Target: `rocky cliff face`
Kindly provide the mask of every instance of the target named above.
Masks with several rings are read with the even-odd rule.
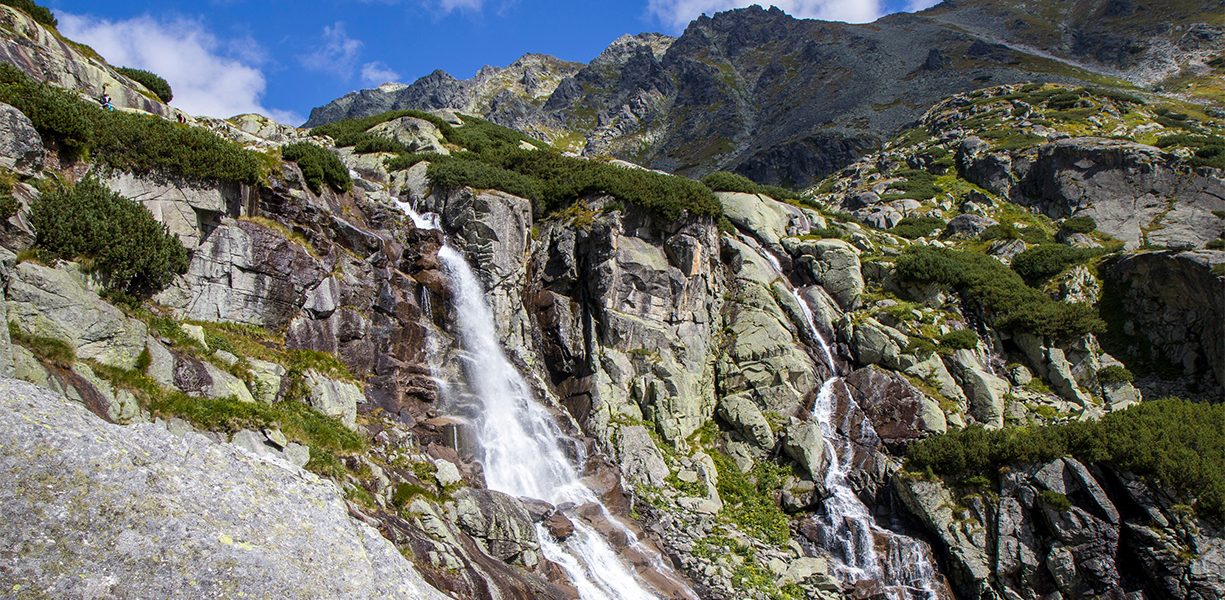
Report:
[[[58,163],[23,114],[0,106],[14,143],[0,144],[0,159],[20,206],[1,227],[0,278],[9,327],[0,330],[0,374],[60,393],[59,398],[7,379],[0,388],[0,444],[7,446],[5,510],[28,523],[8,545],[30,549],[0,573],[0,588],[159,596],[171,585],[195,582],[221,592],[297,596],[303,583],[341,595],[433,597],[434,590],[459,598],[577,598],[578,584],[548,548],[589,530],[600,533],[641,583],[667,598],[881,598],[925,591],[936,597],[1220,597],[1223,543],[1219,524],[1196,516],[1190,499],[1110,465],[1065,460],[1012,466],[983,482],[905,472],[901,458],[915,441],[972,426],[995,429],[1097,419],[1171,388],[1221,396],[1221,251],[1202,249],[1218,236],[1219,169],[1192,165],[1190,148],[1150,146],[1168,135],[1154,108],[1087,90],[1010,86],[954,96],[926,113],[917,127],[790,203],[750,193],[718,192],[726,222],[684,214],[674,221],[617,198],[593,193],[554,215],[538,215],[531,201],[496,189],[432,187],[426,163],[391,172],[380,155],[330,148],[357,179],[351,191],[312,193],[298,165],[277,160],[257,185],[109,172],[105,185],[142,204],[193,252],[188,270],[140,307],[115,298],[88,264],[40,259],[27,214],[51,176],[79,180],[91,165]],[[469,375],[480,368],[464,345],[443,246],[461,252],[483,286],[505,352],[553,423],[580,479],[606,505],[557,506],[488,489]],[[959,287],[909,278],[899,259],[925,247],[988,255],[992,265],[1025,263],[1024,250],[1107,246],[1116,254],[1097,264],[1089,254],[1025,284],[1054,304],[1100,306],[1108,328],[1064,337],[1005,327],[981,300]],[[651,35],[620,40],[596,62],[567,76],[593,85],[624,81],[630,65],[644,76],[620,90],[629,103],[684,96],[667,69],[710,79],[714,66],[685,57],[686,46],[731,49],[727,64],[749,64],[765,23],[809,27],[771,11],[744,13],[761,23],[741,30],[730,16],[698,21],[680,41]],[[204,125],[253,149],[276,148],[303,135],[252,116]],[[440,146],[438,130],[420,119],[381,124],[370,133]],[[49,483],[64,488],[68,520],[31,509],[25,497]],[[511,78],[553,102],[569,83],[526,83],[529,71],[564,68],[543,59]],[[1160,357],[1184,368],[1171,382],[1141,371]],[[130,556],[174,558],[174,574],[126,563]],[[59,565],[74,562],[109,576],[79,579]],[[1117,374],[1125,365],[1143,376],[1133,385]],[[82,531],[131,551],[120,556]],[[334,550],[326,561],[304,561],[325,546]],[[312,526],[332,537],[301,539]]]
[[[529,54],[503,71],[488,67],[464,83],[438,71],[404,88],[381,88],[356,92],[313,111],[307,127],[393,109],[453,109],[471,112],[590,156],[610,155],[679,174],[698,176],[717,170],[735,171],[759,182],[805,187],[877,148],[943,97],[985,85],[1034,81],[1102,83],[1103,75],[1146,86],[1179,75],[1212,71],[1204,64],[1220,50],[1223,23],[1218,11],[1168,2],[1053,3],[1036,19],[1029,7],[957,1],[914,15],[898,14],[865,26],[793,19],[776,9],[747,8],[696,19],[677,40],[652,33],[619,39],[586,67]],[[1162,27],[1147,25],[1146,15],[1161,15]]]

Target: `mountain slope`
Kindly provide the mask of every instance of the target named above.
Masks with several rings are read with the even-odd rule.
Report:
[[[524,69],[526,57],[507,68],[506,82],[543,73],[560,79],[545,102],[540,102],[545,85],[526,95],[521,86],[491,84],[491,68],[464,83],[438,71],[406,88],[358,91],[313,112],[307,127],[397,108],[466,110],[590,156],[608,155],[695,177],[716,170],[731,170],[760,182],[804,186],[837,170],[899,132],[941,98],[989,85],[1037,81],[1130,87],[1130,82],[1146,85],[1187,68],[1200,68],[1221,43],[1222,17],[1210,7],[1191,9],[1170,1],[1118,2],[1045,3],[1037,11],[1023,3],[949,2],[917,15],[897,14],[863,26],[795,19],[776,9],[747,8],[696,19],[679,39],[652,34],[620,38],[591,64],[570,72],[573,64],[532,57],[541,67]],[[1153,15],[1162,15],[1162,27],[1149,26]],[[1191,57],[1179,64],[1172,52]]]

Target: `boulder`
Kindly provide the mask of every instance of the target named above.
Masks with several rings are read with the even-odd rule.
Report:
[[[969,598],[994,597],[995,593],[990,588],[989,580],[992,575],[990,554],[986,546],[988,539],[980,523],[971,523],[979,527],[964,525],[955,511],[958,505],[946,487],[941,482],[905,477],[900,470],[892,476],[893,489],[903,504],[941,543],[948,558],[949,572],[953,583],[960,596]]]
[[[947,432],[947,421],[938,403],[916,388],[904,377],[895,373],[883,371],[874,365],[854,372],[844,378],[861,408],[871,421],[875,430],[885,444],[893,448],[900,448],[925,436]]]
[[[409,116],[391,120],[371,128],[368,132],[378,136],[396,140],[418,153],[434,153],[444,155],[450,155],[450,150],[445,147],[445,140],[436,126],[428,121]]]
[[[664,460],[663,455],[655,445],[645,427],[638,425],[620,427],[616,437],[621,469],[626,478],[638,484],[657,488],[663,486],[671,471]]]
[[[305,374],[305,382],[309,391],[309,401],[313,408],[318,412],[325,415],[339,418],[343,424],[351,429],[356,428],[356,404],[365,403],[366,399],[360,387],[354,383],[332,379],[312,370],[307,370]]]
[[[716,195],[723,204],[725,214],[731,222],[743,230],[750,233],[770,247],[778,247],[782,238],[788,235],[788,225],[790,221],[790,213],[778,202],[756,194],[729,192],[717,192]]]
[[[749,394],[742,393],[727,396],[720,400],[717,410],[719,416],[748,439],[753,441],[761,448],[774,448],[774,435],[769,424]]]
[[[957,216],[950,220],[946,228],[941,235],[942,238],[976,238],[991,226],[999,224],[997,221],[988,217],[974,214],[963,214]]]
[[[797,421],[785,430],[784,451],[797,462],[814,482],[822,482],[828,469],[831,457],[819,424],[805,421],[801,423]]]
[[[56,339],[67,343],[75,349],[78,358],[93,359],[108,365],[131,370],[144,347],[147,328],[142,322],[126,318],[121,311],[103,300],[94,292],[82,286],[79,280],[67,271],[46,267],[33,262],[22,262],[11,271],[7,293],[7,320],[16,323],[25,332],[36,336]]]
[[[1047,350],[1048,361],[1047,365],[1049,369],[1049,380],[1052,386],[1059,395],[1066,400],[1077,403],[1082,407],[1090,407],[1093,403],[1091,397],[1080,389],[1073,373],[1072,365],[1067,359],[1063,350],[1055,346]]]
[[[454,494],[457,522],[460,528],[478,541],[489,555],[504,562],[534,567],[538,560],[539,540],[532,518],[519,500],[500,492],[463,488]]]
[[[1221,235],[1225,224],[1211,212],[1225,209],[1225,181],[1208,169],[1186,175],[1179,161],[1156,147],[1120,140],[1087,137],[1063,139],[1041,146],[1024,181],[1026,201],[1055,219],[1074,215],[1092,217],[1101,231],[1125,242],[1127,249],[1135,249],[1145,242],[1170,246],[1200,248]],[[1157,221],[1162,227],[1145,233]]]
[[[796,258],[799,263],[807,265],[815,281],[824,287],[827,292],[835,299],[844,310],[850,310],[859,306],[858,296],[864,291],[864,282],[858,252],[849,244],[843,240],[824,239],[822,240],[806,240],[796,245]]]
[[[975,136],[968,136],[959,146],[956,156],[959,171],[967,180],[996,195],[1005,198],[1014,198],[1016,184],[1012,174],[1013,164],[1012,157],[1006,152],[993,152],[990,143]]]
[[[9,169],[23,175],[32,175],[42,170],[43,164],[43,156],[45,151],[41,137],[28,117],[17,109],[6,104],[0,103],[0,167]]]
[[[1002,428],[1006,405],[1005,395],[1009,393],[1011,387],[1007,381],[989,372],[981,363],[973,352],[968,350],[958,350],[953,354],[945,358],[946,365],[960,384],[968,400],[972,416],[986,427],[997,429]]]
[[[124,171],[115,171],[104,182],[108,188],[122,196],[141,203],[189,249],[193,250],[198,247],[205,233],[215,227],[219,218],[227,212],[230,206],[239,204],[239,185],[234,182],[222,182],[206,183],[153,174],[139,175]]]
[[[55,597],[119,597],[166,598],[190,595],[204,597],[301,597],[388,598],[442,600],[447,598],[427,584],[408,561],[372,527],[351,519],[345,500],[335,485],[297,470],[251,458],[233,446],[217,444],[192,432],[178,437],[154,424],[114,426],[42,388],[10,380],[0,380],[0,442],[6,460],[0,460],[0,500],[8,526],[0,528],[0,547],[23,549],[9,558],[0,582],[5,590],[52,590]]]
[[[207,236],[193,255],[188,271],[180,282],[155,297],[158,301],[175,309],[181,318],[209,322],[233,322],[275,329],[284,327],[299,311],[305,302],[307,292],[317,287],[329,274],[320,263],[304,248],[273,229],[250,221],[223,219],[220,225]]]
[[[191,395],[212,398],[222,398],[231,397],[243,402],[255,402],[255,398],[242,380],[208,362],[174,353],[168,349],[157,338],[147,337],[146,346],[151,360],[147,372],[148,376],[165,388],[178,390]]]
[[[867,318],[858,324],[853,326],[853,332],[849,337],[852,350],[859,364],[868,365],[880,365],[893,369],[901,369],[910,365],[903,365],[902,353],[908,344],[908,339],[906,335],[895,329],[882,324],[871,318]]]

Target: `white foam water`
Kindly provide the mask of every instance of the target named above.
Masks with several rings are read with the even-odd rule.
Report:
[[[488,488],[517,497],[541,499],[557,505],[598,506],[607,522],[622,529],[628,540],[634,540],[638,551],[649,556],[654,553],[639,544],[635,535],[611,516],[595,494],[583,484],[561,444],[568,440],[547,410],[535,400],[526,382],[503,353],[492,314],[485,301],[485,291],[460,252],[446,245],[438,253],[450,282],[469,389],[483,405],[474,423],[483,453],[482,461]],[[538,527],[543,555],[565,570],[583,600],[646,600],[659,598],[618,556],[606,539],[579,516],[572,516],[575,533],[563,543],[553,539],[544,527]],[[581,445],[570,444],[579,464],[586,458]],[[685,586],[665,567],[659,571],[684,590]]]
[[[791,290],[801,308],[809,335],[820,347],[832,375],[822,386],[814,403],[813,416],[821,428],[828,452],[829,463],[823,483],[829,495],[824,501],[825,521],[819,530],[821,546],[836,558],[835,575],[846,584],[870,581],[880,581],[889,600],[934,600],[937,596],[933,586],[935,571],[924,549],[916,540],[877,526],[869,510],[855,493],[848,480],[854,450],[852,441],[838,434],[838,428],[834,421],[837,408],[836,385],[845,385],[837,375],[837,367],[831,347],[816,326],[811,308],[798,290]],[[865,417],[860,426],[864,439],[860,442],[870,442],[876,439],[875,431]],[[883,556],[875,550],[878,537],[886,539],[888,550]]]

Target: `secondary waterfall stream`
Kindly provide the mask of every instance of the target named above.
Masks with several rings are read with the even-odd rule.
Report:
[[[877,526],[868,508],[856,495],[847,478],[854,449],[852,441],[839,434],[835,419],[837,410],[836,385],[845,385],[837,375],[837,366],[831,349],[816,326],[812,311],[802,294],[793,289],[792,293],[801,308],[810,337],[819,344],[832,376],[824,382],[814,403],[813,417],[820,425],[827,449],[829,462],[823,483],[829,495],[824,501],[825,521],[821,530],[821,546],[839,560],[834,572],[844,583],[851,584],[864,581],[880,581],[890,600],[934,600],[937,596],[932,584],[937,574],[924,548],[916,540]],[[871,425],[865,418],[862,428],[866,437],[877,437]],[[877,550],[878,539],[888,544],[883,557]]]
[[[483,453],[482,463],[488,488],[516,497],[544,500],[567,511],[575,531],[565,542],[555,540],[543,525],[536,525],[543,555],[564,569],[583,600],[654,600],[660,597],[626,565],[602,534],[579,514],[595,515],[624,536],[632,550],[649,560],[653,568],[681,597],[696,598],[658,553],[639,542],[635,534],[612,516],[593,491],[584,485],[561,443],[568,440],[548,410],[533,398],[530,387],[503,352],[493,316],[485,300],[485,290],[462,254],[447,244],[441,248],[438,255],[451,286],[465,376],[469,390],[482,408],[473,418],[477,438]],[[435,220],[418,215],[410,206],[400,205],[420,228],[438,228]],[[578,465],[586,460],[584,448],[579,444],[570,444]]]

